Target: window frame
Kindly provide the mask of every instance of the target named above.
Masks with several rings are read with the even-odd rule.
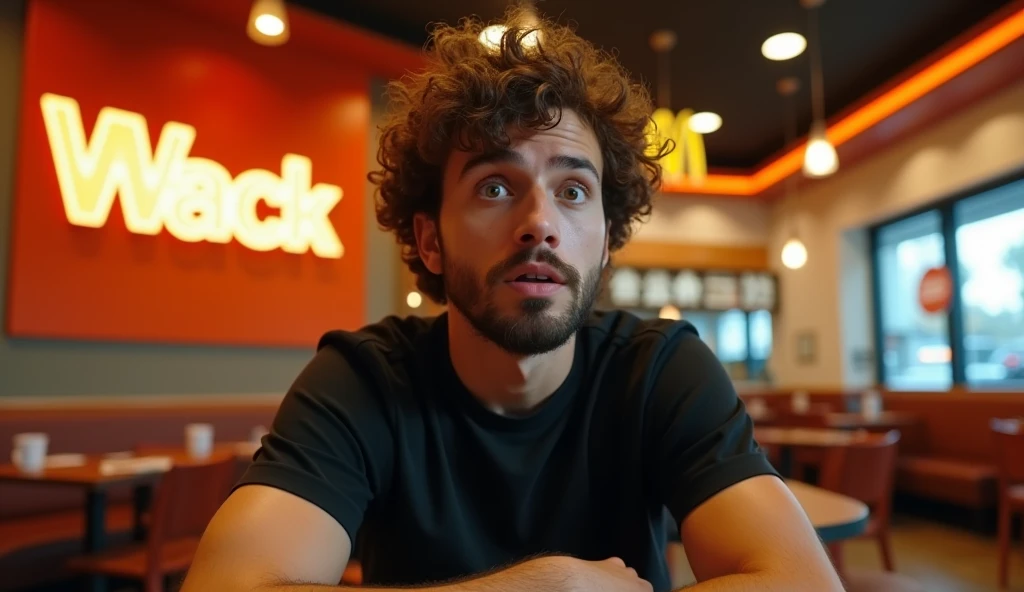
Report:
[[[967,387],[964,342],[965,331],[961,295],[963,286],[957,249],[955,208],[958,203],[1003,186],[1024,180],[1024,165],[1008,173],[969,187],[943,198],[902,213],[896,217],[889,218],[868,227],[871,264],[872,319],[874,336],[876,384],[887,386],[885,366],[882,362],[884,347],[884,332],[882,324],[881,276],[878,243],[879,232],[883,228],[931,211],[936,211],[939,215],[944,247],[944,255],[954,286],[951,302],[947,315],[947,337],[951,353],[952,389]]]

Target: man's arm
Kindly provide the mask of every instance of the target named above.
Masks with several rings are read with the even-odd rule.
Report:
[[[751,590],[820,591],[843,590],[839,580],[802,509],[753,439],[753,424],[719,360],[685,323],[671,326],[656,384],[647,403],[647,450],[654,491],[681,524],[681,538],[699,585],[694,590],[704,592]]]
[[[843,586],[805,513],[784,483],[775,476],[758,476],[740,482],[720,492],[695,509],[681,524],[680,535],[695,576],[700,584],[688,589],[694,592],[727,592],[754,589],[767,592],[842,592]]]
[[[207,528],[181,592],[321,592],[346,589],[337,585],[348,561],[351,549],[351,539],[343,527],[319,507],[287,492],[266,486],[250,485],[237,489],[223,505]],[[618,559],[592,562],[559,556],[547,556],[520,563],[503,570],[457,582],[420,588],[424,592],[532,592],[539,590],[554,592],[650,592],[652,587]],[[381,592],[391,589],[359,587],[362,591]]]

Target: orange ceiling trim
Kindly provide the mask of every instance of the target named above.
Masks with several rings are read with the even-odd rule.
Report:
[[[891,88],[879,96],[841,118],[828,127],[828,136],[835,145],[839,146],[876,125],[1007,46],[1024,35],[1024,8],[1021,8],[967,42]],[[727,174],[709,175],[703,183],[696,184],[684,179],[666,179],[662,186],[662,192],[744,196],[755,196],[802,169],[804,142],[750,174]]]

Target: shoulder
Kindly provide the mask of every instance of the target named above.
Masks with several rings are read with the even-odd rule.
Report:
[[[336,330],[325,333],[320,339],[317,348],[318,352],[328,351],[346,358],[352,363],[377,363],[390,366],[407,364],[428,349],[426,343],[435,338],[440,317],[421,317],[411,316],[405,317],[389,316],[376,323],[369,324],[355,331]]]
[[[704,346],[693,324],[683,320],[653,319],[642,319],[631,313],[619,310],[594,312],[583,329],[589,344],[595,349],[606,349],[617,357],[631,357],[637,362],[646,361],[654,364],[681,349],[699,349]]]

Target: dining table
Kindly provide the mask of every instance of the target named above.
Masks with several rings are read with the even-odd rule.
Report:
[[[870,511],[867,505],[860,500],[795,480],[786,480],[786,484],[807,515],[821,540],[826,544],[833,543],[856,537],[864,533],[868,523]]]
[[[136,450],[103,454],[58,454],[48,457],[46,466],[39,472],[25,472],[13,464],[0,464],[0,482],[42,484],[58,487],[75,487],[85,491],[83,551],[88,554],[99,553],[107,547],[106,517],[109,491],[114,488],[131,487],[133,506],[133,540],[140,541],[145,539],[145,522],[142,518],[150,506],[153,488],[165,473],[175,465],[196,462],[183,446],[144,446]],[[254,442],[226,442],[215,444],[209,458],[231,456],[242,462],[249,462],[259,445]],[[93,592],[101,592],[107,589],[106,579],[101,576],[90,576],[89,589]]]

